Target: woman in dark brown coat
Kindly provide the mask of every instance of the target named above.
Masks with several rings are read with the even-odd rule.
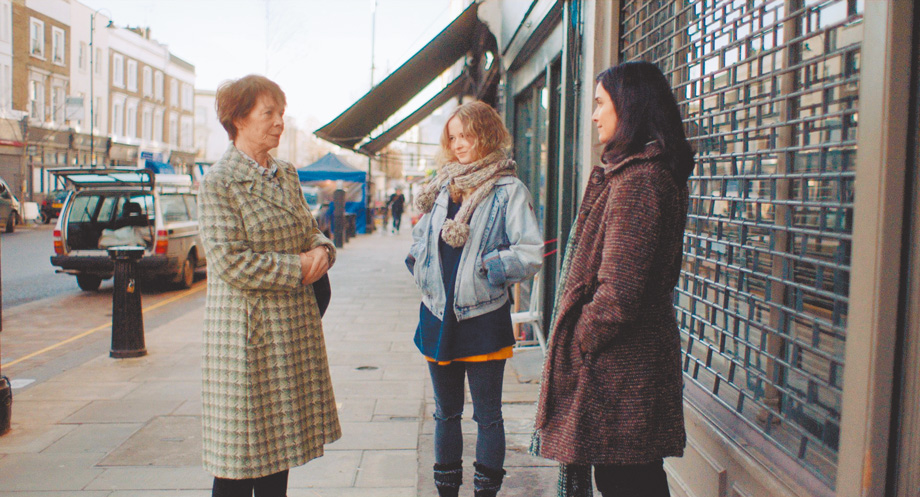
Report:
[[[603,164],[592,170],[566,255],[558,293],[536,421],[538,455],[562,462],[564,470],[583,468],[578,474],[589,476],[593,465],[598,490],[606,497],[657,497],[669,495],[662,458],[682,455],[686,440],[682,408],[681,350],[672,293],[678,278],[682,255],[682,240],[688,209],[687,179],[693,167],[692,151],[684,135],[679,111],[667,80],[656,66],[641,61],[614,66],[597,76],[595,122],[604,147]]]

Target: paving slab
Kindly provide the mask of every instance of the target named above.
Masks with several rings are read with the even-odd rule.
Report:
[[[418,444],[419,426],[418,421],[388,421],[384,422],[342,422],[342,428],[343,434],[342,438],[332,444],[326,446],[328,451],[337,450],[358,450],[416,449]]]
[[[2,478],[3,490],[9,492],[24,492],[53,491],[67,491],[75,489],[84,489],[104,471],[93,466],[101,456],[93,453],[79,454],[49,454],[43,453],[31,454],[17,454],[13,457],[6,457],[0,460],[0,474]]]
[[[201,463],[202,444],[201,437],[201,421],[199,417],[191,416],[160,416],[155,418],[134,433],[101,461],[98,465],[102,467],[109,466],[195,466]]]
[[[289,489],[323,487],[329,488],[340,487],[353,487],[360,467],[363,450],[326,450],[324,456],[310,461],[305,465],[291,469],[289,476]]]
[[[417,450],[396,450],[364,451],[360,469],[355,486],[365,488],[405,487],[413,485],[416,480]]]
[[[71,431],[43,451],[45,453],[81,453],[92,452],[104,454],[108,454],[120,446],[145,425],[138,423],[120,423],[118,424],[92,424],[70,425]]]
[[[91,402],[81,409],[64,419],[62,423],[124,423],[147,422],[158,416],[169,414],[179,407],[184,402],[176,400],[142,399],[144,400],[107,400]]]
[[[213,477],[205,472],[199,464],[195,466],[179,467],[118,467],[106,468],[91,482],[84,487],[88,490],[119,490],[123,491],[138,490],[169,490],[173,491],[202,490],[210,490],[213,483]]]

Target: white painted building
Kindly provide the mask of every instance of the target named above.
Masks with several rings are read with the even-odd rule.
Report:
[[[12,83],[13,46],[12,41],[12,5],[11,0],[0,0],[0,117],[12,117]]]
[[[111,19],[102,12],[95,13],[92,9],[78,2],[71,2],[71,22],[70,33],[71,71],[69,96],[83,102],[80,110],[71,107],[68,118],[75,131],[90,134],[90,120],[94,122],[93,130],[95,135],[105,137],[109,122],[108,103],[108,36],[115,28],[109,27]]]
[[[229,144],[229,139],[226,131],[220,123],[215,109],[215,90],[196,90],[195,95],[195,145],[197,149],[197,162],[213,163],[220,159]]]

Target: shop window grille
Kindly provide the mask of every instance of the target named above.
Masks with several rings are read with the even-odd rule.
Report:
[[[684,377],[702,387],[727,410],[832,487],[836,474],[848,305],[863,0],[832,0],[634,0],[621,2],[620,59],[656,62],[670,80],[682,112],[688,136],[697,153],[697,166],[690,180],[691,195],[682,271],[674,296],[683,347]]]

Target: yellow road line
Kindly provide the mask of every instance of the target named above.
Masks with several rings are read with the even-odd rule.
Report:
[[[2,368],[8,368],[19,363],[40,355],[74,341],[102,330],[111,328],[111,323],[96,327],[37,351],[10,362],[2,364]],[[174,296],[142,309],[142,313],[146,313],[153,310],[178,300],[206,288],[206,285],[200,285],[197,287],[193,288]]]

